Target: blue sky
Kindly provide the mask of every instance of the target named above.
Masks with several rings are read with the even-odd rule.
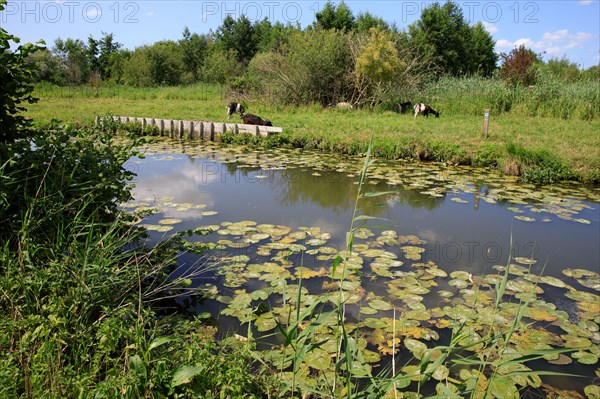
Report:
[[[78,38],[86,41],[90,35],[97,39],[101,38],[104,32],[114,34],[116,40],[129,49],[163,40],[177,40],[181,38],[184,27],[188,26],[191,32],[206,33],[217,28],[228,13],[237,16],[243,14],[252,20],[268,18],[272,21],[299,23],[303,28],[312,23],[315,15],[325,5],[324,1],[311,0],[307,1],[269,0],[245,1],[175,1],[155,0],[133,1],[81,1],[59,0],[53,1],[9,0],[5,10],[0,13],[0,25],[10,33],[21,38],[22,42],[34,42],[42,38],[50,48],[57,38]],[[507,52],[521,43],[539,53],[545,52],[544,59],[565,57],[585,68],[598,64],[600,59],[600,0],[492,1],[456,1],[462,7],[464,16],[471,23],[482,21],[496,42],[496,51]],[[355,16],[367,11],[403,29],[420,17],[420,11],[432,1],[369,1],[347,0],[346,4],[353,10]]]

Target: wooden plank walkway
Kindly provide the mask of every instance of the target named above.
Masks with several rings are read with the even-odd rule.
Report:
[[[284,130],[280,127],[249,125],[245,124],[215,122],[180,120],[172,120],[152,118],[132,117],[124,117],[114,116],[113,119],[122,123],[141,123],[143,131],[148,126],[157,126],[159,135],[174,138],[184,138],[215,141],[215,134],[230,132],[235,134],[244,133],[266,137],[271,134],[280,133]],[[95,121],[96,125],[101,124],[102,117],[96,116]]]

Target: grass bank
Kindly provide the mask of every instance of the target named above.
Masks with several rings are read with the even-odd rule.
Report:
[[[566,179],[573,179],[595,183],[600,181],[600,123],[598,117],[583,119],[574,115],[568,119],[556,116],[552,112],[540,112],[545,108],[538,104],[535,112],[527,109],[525,94],[520,94],[507,105],[488,105],[492,110],[488,139],[482,136],[483,117],[474,108],[482,108],[491,94],[488,90],[477,95],[477,87],[465,86],[460,90],[449,83],[440,83],[424,92],[423,97],[443,113],[440,118],[415,118],[391,111],[347,110],[324,109],[320,106],[290,107],[270,104],[268,100],[246,104],[247,112],[269,118],[277,126],[283,127],[284,131],[278,144],[319,149],[351,154],[364,153],[370,137],[374,137],[373,152],[376,157],[401,158],[494,167],[506,173],[524,176],[527,181],[546,183]],[[37,87],[34,95],[40,98],[40,102],[29,107],[28,115],[38,121],[46,121],[54,118],[73,123],[90,124],[96,115],[112,115],[194,120],[225,121],[225,105],[230,99],[220,87],[204,85],[152,88],[110,87],[93,88],[89,87],[63,88],[44,85]],[[573,108],[579,116],[585,115],[585,105]],[[585,104],[585,100],[576,100],[576,104]]]

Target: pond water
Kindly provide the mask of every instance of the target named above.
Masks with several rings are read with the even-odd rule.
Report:
[[[382,194],[357,200],[359,175],[365,158],[290,150],[256,151],[234,146],[162,140],[144,147],[145,159],[133,158],[127,165],[137,173],[134,200],[124,206],[131,210],[155,209],[140,222],[151,230],[151,240],[157,241],[179,230],[211,229],[211,234],[190,236],[190,243],[212,243],[216,248],[205,252],[201,260],[196,255],[182,254],[176,277],[187,277],[193,269],[209,269],[192,279],[192,287],[210,285],[215,298],[197,303],[187,297],[181,303],[198,313],[210,312],[223,332],[245,333],[249,321],[256,333],[274,336],[277,307],[286,305],[284,297],[302,285],[302,296],[307,302],[332,289],[341,289],[348,294],[347,321],[365,329],[369,346],[381,362],[392,349],[373,338],[373,331],[383,330],[390,338],[389,321],[393,314],[406,321],[402,326],[421,329],[403,335],[402,340],[421,340],[432,346],[448,325],[444,320],[469,319],[473,326],[481,326],[494,297],[494,285],[503,276],[506,265],[511,264],[508,294],[499,304],[508,315],[510,304],[535,295],[535,307],[544,314],[527,314],[529,324],[553,334],[541,344],[563,342],[567,347],[584,346],[570,361],[570,371],[593,377],[599,355],[600,291],[600,189],[573,183],[541,188],[517,183],[516,178],[504,177],[483,169],[376,160],[368,167],[363,192]],[[357,215],[370,216],[355,221],[354,252],[332,278],[334,258],[344,250],[357,202]],[[274,312],[255,312],[260,303],[266,303]],[[341,270],[360,271],[354,276],[339,275]],[[555,379],[560,386],[573,384]],[[523,348],[538,348],[530,342]]]

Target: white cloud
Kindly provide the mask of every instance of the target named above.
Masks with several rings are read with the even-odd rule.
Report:
[[[496,48],[500,50],[511,49],[522,45],[537,52],[542,52],[552,56],[562,56],[569,50],[582,47],[584,43],[594,39],[595,36],[591,33],[585,32],[570,33],[567,29],[563,29],[550,32],[545,32],[542,36],[541,40],[534,40],[530,38],[522,38],[512,41],[505,39],[501,39],[496,42]]]
[[[563,29],[553,32],[548,32],[544,33],[543,38],[544,40],[553,41],[558,41],[567,39],[569,35],[569,33],[567,29]]]
[[[593,0],[579,0],[578,3],[578,4],[583,5],[588,5],[592,4]]]
[[[100,8],[94,4],[94,5],[84,8],[85,16],[90,19],[93,20],[97,19],[97,18],[101,17],[102,13]]]
[[[155,14],[155,12],[154,11],[150,11],[145,14],[147,16],[154,16]]]
[[[499,29],[498,28],[495,24],[485,21],[482,22],[484,28],[488,33],[493,34],[497,33]]]

